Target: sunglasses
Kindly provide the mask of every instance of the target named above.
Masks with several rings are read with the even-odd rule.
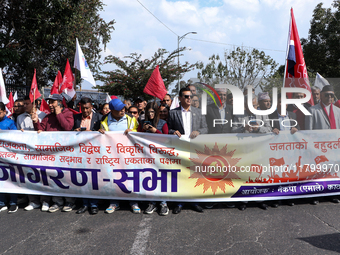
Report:
[[[191,95],[184,95],[184,96],[186,99],[191,98]]]
[[[325,97],[329,97],[334,98],[334,94],[332,93],[325,93],[325,95],[324,93]]]
[[[137,111],[131,112],[133,111],[128,112],[131,114],[137,114],[138,112]]]

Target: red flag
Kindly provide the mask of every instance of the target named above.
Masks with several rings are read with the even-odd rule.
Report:
[[[156,97],[162,100],[167,93],[163,80],[159,71],[159,67],[157,64],[157,66],[154,70],[150,78],[143,91],[145,93]]]
[[[285,164],[284,158],[283,157],[279,159],[271,158],[269,158],[270,166],[281,166]]]
[[[62,103],[64,107],[69,109],[74,115],[81,113],[81,110],[78,112],[71,108],[68,108],[65,98],[64,97]]]
[[[334,105],[340,108],[340,100],[339,100],[335,103],[334,104]]]
[[[36,69],[35,69],[30,91],[30,95],[29,96],[32,103],[33,103],[33,101],[40,97],[41,97],[41,95],[38,89],[36,77]]]
[[[55,94],[59,94],[59,89],[63,81],[62,75],[60,71],[58,69],[58,73],[56,77],[50,93],[51,95]]]
[[[330,161],[325,157],[327,156],[321,155],[319,157],[318,155],[315,159],[315,163],[318,164],[322,163],[323,162]]]
[[[75,115],[81,113],[81,112],[82,111],[78,112],[71,108],[67,108]]]
[[[59,90],[59,94],[63,92],[64,89],[72,89],[73,87],[73,83],[74,79],[69,62],[68,58],[67,61],[64,73],[62,84]]]
[[[307,70],[300,41],[292,7],[291,9],[291,18],[289,32],[289,42],[287,48],[286,60],[285,69],[285,78],[284,87],[294,87],[303,88],[311,91]],[[311,97],[308,103],[314,105],[313,97]]]
[[[40,109],[40,111],[45,113],[48,114],[50,113],[50,109],[48,104],[47,103],[44,99],[42,99]]]
[[[11,112],[10,113],[8,116],[12,115],[13,113],[14,101],[13,96],[11,91],[9,96],[8,100],[9,98],[9,103],[6,104],[7,109]]]

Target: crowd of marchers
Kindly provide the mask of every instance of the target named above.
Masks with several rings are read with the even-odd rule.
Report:
[[[260,93],[256,96],[254,90],[251,95],[245,95],[244,114],[240,115],[233,115],[233,95],[225,89],[215,89],[220,99],[207,106],[207,112],[205,116],[201,115],[200,98],[194,85],[189,85],[180,90],[176,102],[167,94],[161,102],[154,101],[147,103],[141,96],[123,101],[115,97],[108,103],[101,105],[99,109],[95,109],[90,98],[82,97],[78,105],[82,113],[76,114],[68,108],[73,108],[71,98],[58,94],[51,95],[46,99],[51,113],[47,114],[39,110],[38,101],[33,103],[28,96],[23,99],[16,100],[14,104],[14,112],[9,119],[6,115],[6,106],[0,102],[0,130],[20,130],[24,132],[33,131],[41,132],[48,131],[91,131],[103,133],[113,131],[120,131],[125,134],[132,132],[146,132],[150,133],[175,135],[179,137],[184,136],[193,139],[202,134],[241,133],[273,133],[279,136],[281,131],[289,131],[292,135],[300,130],[329,129],[340,129],[340,109],[334,103],[335,96],[333,86],[324,86],[322,90],[316,87],[311,88],[315,105],[303,104],[312,115],[306,116],[294,105],[288,105],[285,116],[281,112],[281,96],[279,95],[275,111],[268,116],[260,115],[254,115],[250,110],[247,103],[248,96],[252,96],[252,104],[255,109],[264,110],[271,108],[271,98],[267,92]],[[68,197],[28,195],[28,202],[24,209],[28,211],[39,208],[43,211],[52,213],[60,210],[68,213],[76,208],[75,198]],[[0,197],[0,211],[7,211],[12,214],[18,210],[18,195],[2,193]],[[91,198],[83,198],[81,207],[76,210],[77,215],[88,211],[92,214],[98,214],[98,200]],[[170,212],[166,201],[160,202],[158,209],[156,201],[150,201],[143,213],[151,214],[159,209],[159,215],[166,215]],[[120,201],[112,200],[107,203],[106,213],[111,214],[120,208]],[[210,208],[215,204],[188,203],[196,212],[203,212],[203,207]],[[267,209],[269,204],[274,207],[279,206],[280,201],[258,202],[260,208]],[[129,201],[133,213],[142,213],[138,201]],[[183,207],[183,203],[175,203],[173,210],[174,215],[180,213]],[[292,98],[305,98],[305,93],[294,93]],[[246,209],[246,203],[238,204],[240,210]],[[213,121],[217,119],[227,120],[223,123],[217,124]],[[331,197],[332,202],[340,202],[336,197]],[[318,199],[312,199],[312,204],[318,204]],[[286,119],[292,125],[283,125]],[[294,205],[294,201],[289,200],[288,205]],[[271,123],[270,119],[280,120]],[[231,207],[236,206],[230,202]]]

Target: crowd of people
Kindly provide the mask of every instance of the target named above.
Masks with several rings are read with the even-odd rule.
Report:
[[[184,136],[193,139],[202,134],[243,133],[272,133],[279,135],[281,131],[289,130],[293,134],[301,130],[328,129],[340,129],[340,109],[334,105],[335,96],[333,87],[328,85],[321,90],[316,87],[311,88],[315,105],[304,105],[312,115],[307,117],[294,105],[289,105],[284,116],[281,111],[281,98],[279,94],[276,110],[270,116],[255,115],[250,111],[247,102],[248,96],[252,96],[252,102],[255,109],[266,110],[271,108],[271,99],[268,92],[249,95],[245,95],[244,114],[240,115],[233,115],[233,95],[225,89],[216,89],[221,101],[217,100],[217,105],[213,103],[207,106],[207,114],[203,116],[200,109],[200,98],[194,85],[190,85],[179,90],[177,106],[172,100],[171,96],[167,94],[161,102],[154,101],[147,103],[141,95],[131,100],[127,99],[123,101],[115,97],[108,103],[101,105],[99,110],[94,110],[92,99],[85,97],[81,98],[79,105],[81,113],[74,115],[65,102],[65,96],[58,94],[51,95],[46,99],[50,110],[49,114],[42,112],[33,104],[28,96],[23,99],[16,100],[14,104],[14,112],[10,118],[6,117],[6,106],[0,102],[0,130],[9,130],[34,131],[40,132],[47,131],[97,131],[103,134],[109,131],[120,131],[126,134],[130,132],[146,132],[150,133],[175,135],[179,137]],[[28,203],[24,210],[28,211],[39,208],[44,212],[55,212],[59,210],[69,212],[76,208],[75,198],[68,197],[28,195]],[[1,193],[0,198],[0,211],[7,211],[12,214],[18,210],[17,194],[9,194]],[[79,215],[88,211],[92,214],[98,214],[98,199],[82,198],[82,206],[75,212]],[[109,214],[114,212],[120,208],[120,203],[116,200],[111,200],[105,212]],[[164,216],[169,214],[169,208],[166,201],[160,201],[159,206],[159,214]],[[150,201],[144,213],[150,214],[158,210],[156,201]],[[142,213],[138,201],[129,201],[133,213]],[[203,212],[203,206],[199,203],[188,203],[196,212]],[[174,215],[180,213],[183,207],[183,203],[175,203],[173,210]],[[300,93],[294,93],[293,98],[304,98],[306,94]],[[259,206],[263,209],[268,209],[268,202],[260,202]],[[227,120],[222,124],[215,124],[214,119]],[[271,205],[275,207],[279,206],[279,201],[270,201]],[[240,203],[239,209],[246,210],[246,203]],[[290,121],[292,125],[282,125],[284,120]],[[281,121],[274,121],[272,125],[268,119],[277,119]],[[332,197],[332,202],[339,202],[338,198]],[[211,208],[214,204],[205,204],[206,208]],[[317,204],[318,200],[313,198],[312,203]],[[294,205],[294,201],[289,201],[289,205]]]

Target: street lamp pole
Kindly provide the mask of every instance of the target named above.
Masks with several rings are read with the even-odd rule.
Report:
[[[186,35],[191,34],[197,34],[197,32],[189,32],[187,33],[182,36],[178,36],[178,50],[177,48],[178,52],[178,93],[180,90],[180,74],[179,70],[180,66],[179,57],[179,49],[180,49],[179,47],[180,43],[184,38]]]

